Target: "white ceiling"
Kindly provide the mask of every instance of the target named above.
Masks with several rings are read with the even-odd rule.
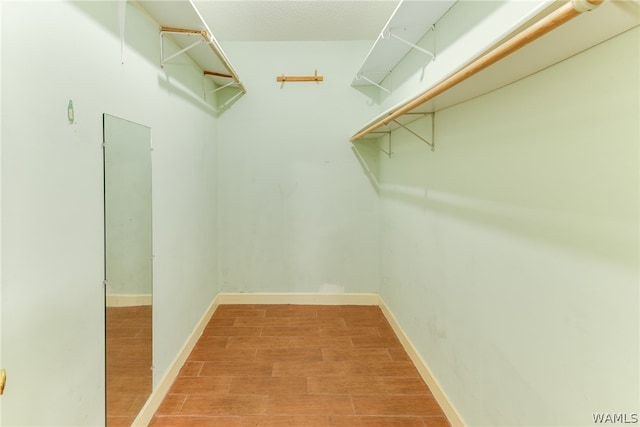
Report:
[[[195,0],[194,3],[216,38],[221,41],[320,41],[343,40],[375,40],[400,0]]]

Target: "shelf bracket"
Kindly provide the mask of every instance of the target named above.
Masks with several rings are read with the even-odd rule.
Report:
[[[433,61],[435,58],[435,53],[425,49],[417,45],[416,44],[404,39],[395,34],[390,30],[389,29],[388,36],[386,36],[397,40],[408,45],[414,49],[415,49],[430,56]],[[432,25],[429,31],[432,31],[435,27],[436,26]],[[384,34],[383,37],[384,39]]]
[[[364,80],[370,84],[377,87],[390,95],[392,92],[374,81],[368,78],[361,73],[357,75],[356,74],[356,79],[359,80]],[[389,74],[391,73],[386,73]]]
[[[219,113],[225,109],[230,104],[238,98],[245,93],[240,87],[240,90],[233,96],[228,100],[222,104],[216,107],[215,110],[218,114]]]
[[[215,93],[223,89],[233,85],[236,83],[234,82],[230,82],[226,84],[218,87],[217,88],[206,93],[208,95]]]
[[[388,150],[385,150],[380,144],[376,144],[377,148],[384,153],[390,158],[391,158],[393,153],[392,150],[392,146],[391,131],[381,131],[377,132],[373,132],[370,134],[379,134],[386,135],[388,138]],[[382,136],[379,137],[382,138]]]
[[[190,50],[204,42],[206,42],[206,32],[194,30],[188,30],[178,29],[163,27],[160,32],[161,38],[161,67],[164,67],[165,63],[178,56],[189,51]],[[164,39],[164,34],[176,34],[197,35],[201,36],[201,39],[182,49],[172,54],[165,58]]]
[[[434,117],[434,113],[424,113],[424,115],[429,115],[431,118],[431,141],[427,140],[427,139],[411,129],[407,126],[394,119],[393,122],[415,136],[422,141],[431,147],[431,151],[435,151],[434,131],[435,127]],[[418,113],[421,114],[423,113]]]

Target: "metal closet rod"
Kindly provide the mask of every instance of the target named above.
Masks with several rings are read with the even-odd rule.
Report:
[[[383,118],[354,135],[349,141],[354,142],[375,130],[390,123],[404,114],[427,102],[451,88],[537,39],[567,22],[584,12],[594,9],[600,5],[605,0],[573,0],[555,11],[533,24],[529,27],[501,44],[486,54],[482,56],[427,91],[413,98]]]
[[[246,93],[246,90],[243,84],[221,48],[200,12],[196,6],[193,0],[188,0],[193,10],[206,30],[203,36],[211,48],[214,53],[219,59],[237,83],[242,93]]]

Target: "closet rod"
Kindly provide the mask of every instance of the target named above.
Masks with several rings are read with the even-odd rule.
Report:
[[[213,34],[207,25],[204,19],[197,8],[193,0],[188,0],[191,5],[193,10],[198,17],[202,24],[205,28],[206,38],[203,34],[203,37],[207,42],[211,48],[214,53],[218,58],[237,83],[242,93],[246,93],[246,90],[238,75],[237,74],[224,53],[221,47],[213,35]]]
[[[406,103],[383,118],[354,135],[349,141],[353,142],[365,136],[380,127],[387,125],[397,118],[439,95],[484,69],[567,22],[584,12],[592,10],[599,6],[604,0],[572,0],[547,16],[536,22],[526,29],[504,42],[486,54],[477,59],[454,74]]]

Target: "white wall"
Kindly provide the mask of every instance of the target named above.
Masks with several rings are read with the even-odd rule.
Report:
[[[158,381],[215,295],[216,266],[215,255],[215,120],[211,107],[201,101],[202,73],[183,59],[180,64],[159,69],[158,27],[130,4],[127,15],[127,43],[121,65],[117,2],[2,2],[2,266],[2,360],[10,379],[3,400],[2,425],[50,426],[101,425],[104,421],[104,292],[103,287],[102,116],[104,112],[150,126],[153,140],[154,320],[154,380]],[[67,104],[70,98],[74,102],[76,123],[67,123]]]
[[[394,136],[394,156],[390,159],[380,154],[378,179],[381,197],[381,226],[382,294],[468,425],[549,426],[592,425],[594,412],[638,413],[639,391],[639,182],[640,100],[639,33],[637,28],[559,64],[495,92],[436,113],[435,152],[400,130]]]
[[[365,121],[370,114],[367,97],[348,86],[357,68],[370,46],[370,42],[236,42],[223,45],[249,92],[219,119],[220,146],[218,159],[220,222],[220,284],[223,291],[246,292],[316,292],[321,291],[376,292],[379,284],[378,256],[378,200],[350,147],[349,137],[355,123]],[[324,78],[324,82],[276,83],[278,75],[313,75],[316,69]]]

